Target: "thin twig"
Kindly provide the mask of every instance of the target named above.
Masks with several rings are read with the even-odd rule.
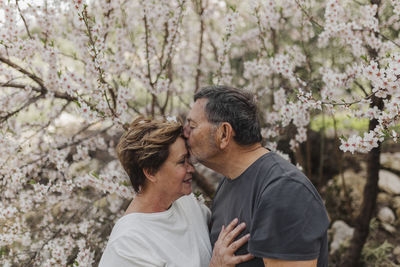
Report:
[[[255,15],[257,20],[257,24],[259,32],[258,36],[259,40],[261,43],[262,47],[264,50],[266,54],[266,55],[270,55],[267,48],[265,44],[265,31],[263,31],[261,24],[260,16],[259,13],[259,9],[257,8],[253,11],[255,11]]]
[[[90,123],[86,125],[83,127],[71,137],[71,140],[74,140],[76,137],[77,136],[88,129],[92,126],[100,122],[101,121],[95,121],[97,122]]]
[[[66,53],[59,51],[61,52],[58,52],[60,55],[71,58],[84,64],[85,65],[87,64],[84,60],[80,59],[75,55],[70,55]]]
[[[370,96],[369,95],[365,89],[358,81],[354,81],[355,84],[362,90],[366,97]]]
[[[140,115],[141,113],[137,108],[133,106],[128,103],[127,102],[127,106],[133,110],[138,114]]]
[[[30,32],[26,21],[19,6],[18,0],[16,0],[16,5],[19,12],[20,16],[23,21],[25,28],[30,39],[34,39],[33,38]]]
[[[400,47],[400,44],[397,43],[389,38],[383,34],[379,32],[376,33],[388,41],[392,43],[398,47]]]
[[[298,0],[295,0],[296,3],[303,13],[307,16],[311,23],[312,23],[317,26],[321,28],[321,30],[324,30],[324,27],[319,23],[309,14],[308,13],[305,9],[299,2]]]
[[[43,98],[44,94],[41,94],[39,95],[29,99],[26,103],[17,109],[9,113],[4,116],[0,117],[0,125],[6,121],[11,117],[22,110],[34,103],[38,101],[41,98]]]

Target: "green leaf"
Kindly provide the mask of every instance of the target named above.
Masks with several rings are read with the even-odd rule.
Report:
[[[1,247],[0,250],[0,256],[6,255],[7,253],[7,248],[5,247]]]
[[[92,172],[91,175],[98,179],[100,179],[99,175],[95,172]]]
[[[362,59],[367,63],[368,63],[368,61],[367,56],[363,55],[359,57]]]
[[[125,186],[129,186],[129,183],[127,181],[123,181],[121,184]]]
[[[29,184],[36,184],[36,181],[33,179],[32,178],[29,182]]]

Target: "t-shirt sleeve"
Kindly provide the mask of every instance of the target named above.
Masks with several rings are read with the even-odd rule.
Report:
[[[261,194],[256,203],[255,209],[252,222],[250,229],[249,252],[257,257],[287,260],[310,260],[318,258],[322,243],[326,234],[329,222],[325,208],[322,203],[321,199],[303,184],[292,179],[286,178],[282,178],[268,186]]]
[[[160,267],[165,266],[166,263],[160,259],[157,258],[157,255],[151,255],[150,249],[136,240],[134,239],[138,237],[127,237],[123,236],[112,242],[113,243],[108,244],[103,254],[98,267],[113,267],[117,266],[122,267],[130,267],[128,266],[137,267]]]

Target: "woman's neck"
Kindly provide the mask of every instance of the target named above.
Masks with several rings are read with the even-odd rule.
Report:
[[[160,193],[152,192],[152,190],[146,190],[137,194],[131,202],[126,211],[124,215],[131,213],[152,213],[167,211],[172,204],[174,202],[170,200],[169,201],[164,197]]]

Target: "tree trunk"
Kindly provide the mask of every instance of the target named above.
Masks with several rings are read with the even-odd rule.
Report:
[[[376,202],[378,191],[378,186],[380,163],[381,143],[379,143],[378,147],[374,148],[368,153],[367,162],[367,180],[363,194],[363,200],[359,214],[356,220],[355,231],[349,248],[346,254],[342,260],[344,262],[339,266],[346,267],[355,267],[360,266],[360,258],[363,247],[367,239],[369,232],[369,227],[370,221],[374,214],[376,206]],[[371,107],[377,106],[381,111],[383,108],[383,100],[374,96],[372,98]],[[369,130],[374,130],[378,123],[377,119],[372,119],[369,124]]]
[[[342,261],[343,262],[342,267],[354,267],[361,266],[360,258],[362,250],[369,234],[369,225],[375,211],[378,191],[378,185],[380,165],[381,144],[379,141],[378,147],[374,148],[368,153],[367,162],[367,179],[363,194],[363,200],[360,211],[355,223],[355,230],[347,253]],[[370,108],[378,107],[379,110],[383,110],[384,104],[382,99],[372,95]],[[370,0],[371,4],[375,4],[378,6],[375,17],[379,22],[379,7],[382,0]],[[378,51],[370,47],[369,52],[371,59],[375,59],[378,58]],[[372,119],[369,123],[369,131],[374,130],[378,123],[377,119]]]

